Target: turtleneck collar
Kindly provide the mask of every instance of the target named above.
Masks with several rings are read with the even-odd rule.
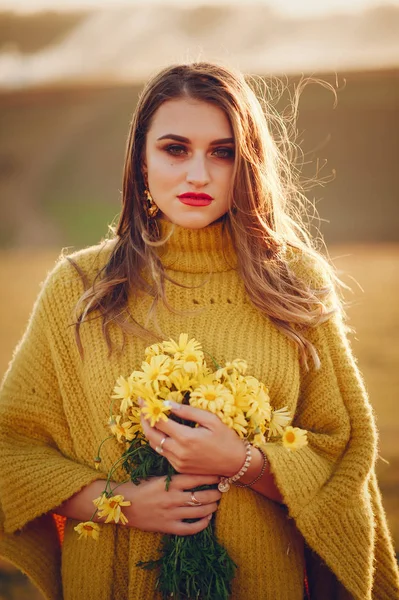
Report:
[[[158,222],[162,240],[173,230],[168,240],[161,246],[157,247],[157,251],[165,267],[177,271],[192,273],[210,273],[227,271],[236,268],[237,262],[236,255],[230,235],[226,226],[222,220],[213,223],[204,228],[198,229],[188,229],[161,218]]]

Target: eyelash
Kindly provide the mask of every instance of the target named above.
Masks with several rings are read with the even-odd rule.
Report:
[[[176,144],[171,144],[164,148],[165,151],[173,156],[178,157],[182,156],[186,149],[184,146]],[[222,151],[228,154],[222,157],[218,156],[217,158],[225,159],[230,159],[234,157],[234,149],[225,147],[220,147],[214,149],[213,153]]]

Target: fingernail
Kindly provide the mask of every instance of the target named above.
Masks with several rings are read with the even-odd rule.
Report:
[[[140,406],[144,405],[143,404],[143,399],[140,397],[138,397],[137,400],[137,404]]]
[[[214,514],[209,514],[211,515],[208,515],[207,519],[208,517],[208,520],[211,520],[213,515]]]
[[[175,410],[180,410],[181,406],[181,404],[168,400],[164,400],[163,403],[165,407],[171,408]]]

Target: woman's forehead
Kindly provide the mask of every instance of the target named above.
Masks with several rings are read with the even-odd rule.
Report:
[[[152,120],[148,134],[152,139],[156,140],[168,134],[172,134],[191,139],[205,138],[211,141],[215,139],[229,138],[233,137],[233,132],[226,114],[222,109],[215,105],[201,100],[197,100],[190,98],[179,98],[164,102],[156,111]]]

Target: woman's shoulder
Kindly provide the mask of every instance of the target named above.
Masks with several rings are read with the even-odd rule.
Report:
[[[344,307],[344,300],[342,292],[344,288],[348,288],[340,278],[335,267],[327,256],[316,250],[309,248],[300,248],[287,245],[284,253],[286,266],[291,277],[293,277],[292,282],[295,288],[299,284],[301,288],[313,300],[321,301],[323,307],[323,314],[332,314],[336,312],[341,313]]]
[[[305,282],[307,286],[313,289],[328,288],[334,289],[334,282],[336,275],[334,266],[329,261],[321,252],[311,249],[301,248],[287,244],[283,254],[284,260],[290,272],[297,278]]]
[[[73,296],[73,301],[76,301],[85,290],[92,284],[96,277],[106,265],[109,259],[116,242],[114,238],[89,247],[70,253],[62,251],[53,268],[51,269],[42,285],[42,295],[53,298],[56,297],[65,297]]]
[[[116,238],[111,238],[100,243],[68,254],[64,252],[60,257],[61,267],[72,267],[74,271],[81,275],[81,271],[89,280],[93,280],[97,274],[101,272],[108,262],[116,244]]]

